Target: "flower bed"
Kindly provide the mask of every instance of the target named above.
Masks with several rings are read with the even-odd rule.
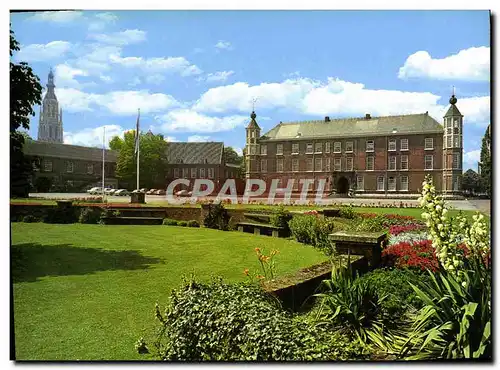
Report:
[[[432,246],[432,242],[429,240],[424,240],[411,243],[409,242],[400,242],[386,248],[382,253],[382,264],[386,267],[409,268],[414,268],[422,270],[428,269],[435,272],[439,270],[439,263],[435,253],[435,250]]]

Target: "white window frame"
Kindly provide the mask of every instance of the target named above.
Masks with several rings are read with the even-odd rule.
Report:
[[[260,163],[261,167],[261,172],[266,173],[267,171],[267,159],[261,159]]]
[[[453,143],[453,147],[456,148],[460,148],[460,135],[455,135],[454,138]]]
[[[256,155],[256,149],[255,145],[251,145],[250,148],[250,155]]]
[[[317,172],[321,172],[323,171],[323,167],[322,158],[315,158],[314,165],[314,171]],[[319,162],[319,167],[318,165]]]
[[[212,179],[213,177],[214,179],[214,168],[210,167],[209,169],[208,167],[208,178]]]
[[[346,162],[345,171],[353,172],[354,157],[346,157]],[[350,162],[350,166],[349,164]]]
[[[388,178],[388,191],[396,191],[397,189],[396,178],[395,176],[391,176],[389,177]],[[392,180],[392,185],[391,182],[391,178]]]
[[[182,168],[182,178],[187,178],[185,179],[189,178],[189,168]]]
[[[174,178],[179,178],[179,168],[174,168],[173,170],[173,174]]]
[[[299,172],[299,159],[297,158],[293,158],[292,161],[292,172]],[[297,182],[299,181],[297,180],[296,180]]]
[[[313,172],[314,170],[314,163],[313,158],[307,158],[306,161],[306,171],[309,172]]]
[[[390,139],[388,143],[388,151],[396,151],[397,149],[397,144],[395,143],[397,143],[396,139]]]
[[[353,141],[347,141],[345,147],[345,152],[348,153],[352,153],[353,151]],[[350,150],[349,148],[350,146]]]
[[[366,140],[366,152],[374,152],[374,140]]]
[[[94,170],[94,168],[93,164],[87,164],[87,174],[93,174]]]
[[[325,153],[330,153],[330,147],[331,143],[329,142],[325,142]]]
[[[43,160],[43,164],[44,172],[52,172],[52,168],[53,166],[52,161],[48,160]]]
[[[66,172],[69,173],[73,173],[74,171],[74,163],[71,161],[67,161],[66,164]]]
[[[432,137],[430,138],[425,138],[424,145],[424,150],[433,150],[434,148],[434,142]],[[430,143],[430,145],[427,144]]]
[[[322,143],[320,142],[318,142],[314,144],[314,152],[318,154],[321,154],[322,152]],[[318,149],[319,146],[319,151]]]
[[[263,155],[267,155],[267,146],[266,144],[262,144],[260,147],[260,154]]]
[[[448,148],[452,148],[453,146],[453,138],[450,134],[450,136],[447,136],[446,141],[446,147]]]
[[[408,151],[409,149],[409,140],[407,139],[401,139],[400,142],[400,151]],[[404,144],[405,142],[405,146]]]
[[[391,155],[390,157],[389,155],[388,170],[391,171],[396,171],[397,169],[397,157],[395,155]]]
[[[341,153],[342,151],[342,147],[341,142],[337,142],[339,141],[335,142],[334,143],[334,148],[333,153]]]
[[[385,191],[385,180],[384,176],[377,176],[377,191]],[[378,180],[382,179],[382,188],[379,188],[380,181]]]
[[[433,160],[434,156],[432,155],[425,155],[424,158],[424,170],[433,170]],[[430,168],[427,168],[428,158],[431,158],[431,164]]]
[[[452,169],[460,169],[460,153],[453,153],[452,156]],[[456,160],[456,166],[455,163],[455,158]]]
[[[310,143],[307,143],[306,146],[306,154],[313,154],[314,152],[314,144]]]
[[[337,172],[341,172],[342,170],[342,163],[341,158],[334,158],[334,171]]]
[[[277,159],[276,162],[276,172],[284,172],[284,160],[282,159]]]
[[[292,143],[292,153],[290,154],[294,155],[298,155],[300,150],[300,146],[299,143]]]
[[[366,162],[365,167],[366,165],[366,171],[374,171],[375,157],[371,155],[366,157]],[[369,163],[368,159],[371,158],[372,164],[371,168],[370,170],[368,163],[369,165]]]
[[[325,158],[325,170],[326,172],[330,172],[331,171],[331,167],[330,164],[331,166],[330,158]]]
[[[358,175],[356,180],[357,190],[364,190],[364,177],[359,175]],[[360,185],[361,182],[361,186]],[[360,180],[361,178],[361,181]]]
[[[199,169],[200,171],[200,178],[203,179],[205,178],[205,168],[201,168]]]
[[[192,178],[196,178],[197,174],[197,169],[196,167],[192,167],[190,170],[191,179]]]
[[[405,175],[404,176],[400,176],[400,191],[408,191],[409,187],[409,176]],[[403,179],[406,179],[406,182],[403,182]],[[406,186],[403,186],[403,184],[406,184]]]
[[[276,155],[283,155],[283,144],[281,143],[282,144],[277,144],[276,147]]]
[[[408,155],[401,155],[400,160],[400,170],[405,171],[407,171],[409,168],[409,162]],[[406,163],[406,168],[403,168],[403,163]]]

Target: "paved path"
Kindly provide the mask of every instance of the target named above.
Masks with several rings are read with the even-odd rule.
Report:
[[[376,206],[379,205],[385,205],[398,204],[401,202],[411,205],[418,205],[418,200],[392,199],[371,199],[349,198],[330,198],[326,200],[327,204],[339,204],[370,205]],[[489,216],[490,216],[491,212],[490,208],[491,206],[490,200],[454,200],[446,201],[447,204],[455,209],[464,210],[480,211]],[[32,193],[29,197],[33,197],[49,199],[66,199],[92,197],[86,193]],[[106,196],[107,202],[118,203],[130,203],[130,196]],[[166,201],[166,196],[150,195],[146,195],[146,203],[162,203]],[[258,199],[252,198],[252,200],[267,202],[267,198]]]

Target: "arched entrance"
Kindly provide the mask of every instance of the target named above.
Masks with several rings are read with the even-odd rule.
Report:
[[[338,180],[336,186],[338,195],[339,194],[347,194],[349,189],[349,182],[347,178],[343,176],[341,176]]]

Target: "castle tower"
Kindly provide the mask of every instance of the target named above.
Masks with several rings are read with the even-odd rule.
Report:
[[[251,120],[246,129],[246,148],[245,152],[246,166],[246,178],[252,178],[251,173],[258,172],[258,167],[257,169],[259,154],[259,148],[260,128],[255,119],[257,117],[254,111],[252,111],[251,116]]]
[[[444,117],[443,159],[443,192],[446,194],[457,194],[461,192],[461,186],[463,169],[462,166],[463,140],[463,116],[456,106],[457,98],[453,94],[449,101],[451,105]]]
[[[52,70],[51,69],[48,76],[47,91],[43,99],[42,105],[40,109],[40,113],[38,131],[38,139],[39,141],[63,143],[62,107],[60,110],[55,92],[54,77]]]

